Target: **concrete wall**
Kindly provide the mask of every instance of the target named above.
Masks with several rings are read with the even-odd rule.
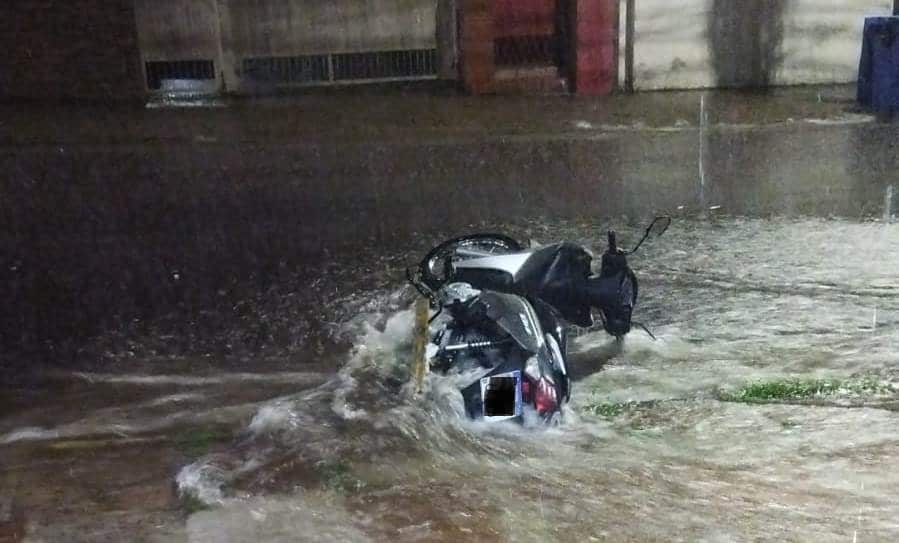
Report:
[[[343,0],[326,2],[318,0],[219,0],[219,10],[221,21],[225,85],[230,90],[252,92],[258,87],[241,79],[240,67],[243,59],[249,57],[284,57],[328,53],[359,52],[419,49],[431,49],[436,47],[436,0]]]
[[[144,59],[149,61],[217,59],[219,52],[219,25],[216,0],[135,0],[135,6],[141,50]]]
[[[215,59],[217,77],[224,77],[223,83],[228,90],[239,90],[244,86],[239,69],[243,59],[248,57],[293,56],[313,54],[436,48],[436,0],[136,0],[141,49],[145,60],[182,60]]]
[[[134,99],[145,95],[143,60],[214,59],[217,74],[237,80],[236,68],[244,56],[269,56],[344,51],[428,48],[436,47],[437,0],[138,0],[4,0],[0,7],[0,98],[59,99],[63,98]],[[889,14],[893,0],[636,0],[635,88],[639,90],[743,85],[850,82],[856,78],[863,16]],[[443,58],[443,73],[452,72],[453,57]]]
[[[139,56],[134,12],[131,0],[3,0],[0,4],[0,99],[77,99],[132,100],[145,95]]]
[[[864,16],[890,13],[893,0],[639,0],[635,0],[634,71],[635,90],[850,82],[856,79]],[[216,59],[216,76],[224,76],[224,86],[230,90],[253,92],[254,87],[241,79],[240,66],[245,57],[290,56],[324,53],[437,48],[438,0],[341,0],[326,2],[319,0],[135,0],[142,53],[145,60]],[[441,56],[442,75],[452,76],[453,56]],[[443,32],[446,43],[452,45],[452,33]],[[619,49],[623,56],[628,48],[621,42]]]
[[[223,71],[225,67],[222,54],[219,9],[218,0],[134,0],[142,63],[143,67],[147,61],[175,61],[212,60],[214,65],[215,80],[200,86],[206,90],[216,92],[223,88]]]
[[[641,90],[683,88],[726,87],[850,82],[856,80],[864,16],[891,14],[892,0],[679,0],[636,0],[634,52],[635,89]]]
[[[227,48],[248,56],[285,56],[305,54],[434,48],[435,44],[436,0],[347,0],[331,1],[309,0],[220,0],[221,11],[230,21],[225,31]]]

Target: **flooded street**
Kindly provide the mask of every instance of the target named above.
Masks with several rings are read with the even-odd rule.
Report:
[[[171,140],[137,141],[132,134],[90,144],[43,142],[38,132],[85,120],[43,120],[25,137],[4,133],[5,217],[12,219],[2,241],[14,256],[1,274],[16,314],[4,316],[4,332],[21,334],[4,359],[9,368],[0,405],[0,541],[444,541],[896,541],[899,537],[899,236],[894,126],[826,103],[805,111],[807,89],[759,101],[751,118],[728,93],[708,96],[709,117],[702,122],[698,92],[644,98],[650,124],[630,124],[578,103],[558,104],[560,114],[516,121],[526,104],[516,104],[478,128],[471,104],[458,103],[459,124],[443,126],[424,105],[408,105],[425,126],[418,142],[403,123],[368,126],[352,143],[337,143],[323,132],[316,137],[254,132],[245,113],[192,113],[200,124]],[[458,391],[465,378],[430,374],[421,397],[411,393],[409,381],[414,291],[403,283],[403,271],[445,236],[495,229],[538,244],[570,239],[600,252],[606,229],[616,228],[624,245],[636,243],[647,220],[660,212],[675,216],[671,229],[630,261],[642,283],[636,317],[659,338],[636,330],[620,345],[599,329],[578,331],[571,340],[574,388],[562,427],[546,430],[469,422]],[[59,212],[53,225],[35,226],[35,193],[43,189]],[[66,286],[36,269],[89,269]],[[66,215],[90,195],[97,196],[90,210]],[[69,187],[54,186],[54,176],[74,180]],[[36,295],[54,284],[55,299]],[[62,325],[73,344],[52,333]],[[355,121],[335,114],[337,128]],[[261,115],[278,117],[282,104]]]

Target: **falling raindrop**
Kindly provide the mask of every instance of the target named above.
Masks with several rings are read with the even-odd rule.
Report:
[[[705,146],[705,131],[707,120],[704,95],[700,97],[700,109],[699,148],[699,155],[698,159],[699,171],[699,177],[700,185],[699,189],[700,209],[704,210],[706,206],[705,199],[705,187],[706,183],[705,164],[705,155],[706,151]]]
[[[893,201],[893,185],[888,185],[885,192],[884,205],[884,213],[883,217],[885,222],[892,224],[895,219],[895,215],[893,212],[892,199]]]

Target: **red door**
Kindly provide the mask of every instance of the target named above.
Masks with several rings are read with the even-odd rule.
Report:
[[[613,90],[616,77],[617,0],[462,0],[460,18],[460,46],[462,77],[467,88],[475,93],[490,92],[497,89],[495,74],[505,68],[515,68],[514,77],[525,77],[525,73],[554,73],[571,81],[570,89],[584,94],[607,94]],[[538,68],[519,72],[519,68]]]

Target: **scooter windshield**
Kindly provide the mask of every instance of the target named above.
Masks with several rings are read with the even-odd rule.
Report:
[[[538,319],[531,305],[522,297],[490,291],[484,291],[479,298],[486,308],[486,315],[495,322],[517,342],[523,349],[536,354],[544,347],[543,333]]]

